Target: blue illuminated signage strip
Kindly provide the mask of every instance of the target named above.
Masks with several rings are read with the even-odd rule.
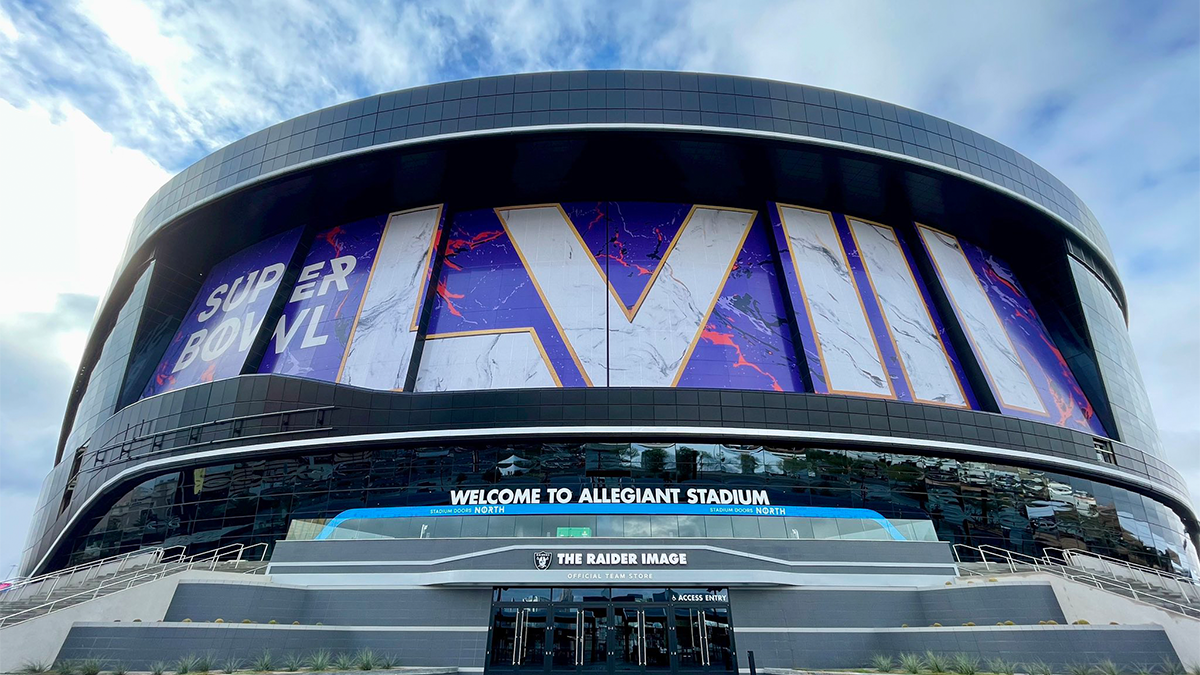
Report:
[[[506,516],[535,515],[668,515],[784,517],[868,520],[879,524],[895,540],[907,540],[890,521],[877,512],[869,509],[824,507],[788,506],[673,504],[590,504],[567,503],[559,504],[457,505],[363,508],[350,509],[337,514],[316,537],[317,541],[327,539],[342,524],[351,520],[430,517],[477,516],[501,515]]]

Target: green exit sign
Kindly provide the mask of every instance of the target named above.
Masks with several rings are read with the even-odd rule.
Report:
[[[557,537],[590,537],[592,536],[590,527],[557,527]]]

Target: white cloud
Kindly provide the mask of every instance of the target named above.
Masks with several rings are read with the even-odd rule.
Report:
[[[102,296],[110,281],[136,213],[147,199],[170,175],[144,154],[116,145],[113,138],[75,108],[63,107],[52,112],[35,104],[23,111],[0,99],[0,124],[5,158],[0,163],[0,236],[6,242],[22,242],[21,254],[9,256],[0,270],[2,288],[22,290],[0,294],[0,321],[22,312],[48,312],[62,293]]]

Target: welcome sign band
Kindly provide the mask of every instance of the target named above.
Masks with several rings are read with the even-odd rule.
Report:
[[[450,490],[451,505],[490,505],[558,503],[633,504],[677,504],[770,505],[766,490],[690,488],[684,491],[679,488],[625,488],[584,488],[577,494],[567,488],[552,488],[547,490],[540,488]]]

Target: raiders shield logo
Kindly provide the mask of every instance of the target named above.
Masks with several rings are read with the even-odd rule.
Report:
[[[544,551],[538,551],[534,553],[534,560],[535,568],[539,570],[546,570],[551,566],[552,558],[552,554]]]

